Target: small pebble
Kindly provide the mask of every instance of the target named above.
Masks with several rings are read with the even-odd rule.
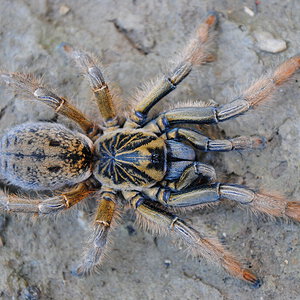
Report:
[[[225,237],[228,235],[224,232],[222,233],[223,237],[227,238]]]
[[[255,14],[254,11],[249,8],[250,7],[244,6],[244,12],[251,16],[252,18]]]
[[[171,260],[167,259],[164,261],[165,266],[168,268],[171,264]]]
[[[289,262],[288,261],[288,260],[284,260],[284,262],[287,266]]]
[[[63,16],[69,13],[70,9],[71,8],[64,4],[60,6],[59,10],[59,14],[62,16]]]
[[[36,286],[27,286],[23,291],[21,296],[22,296],[21,300],[39,300],[41,296],[41,292],[39,288]]]
[[[254,36],[257,42],[257,47],[261,50],[272,53],[277,53],[283,51],[287,49],[287,45],[285,41],[281,39],[277,39],[273,37],[271,33],[264,31],[254,31]]]

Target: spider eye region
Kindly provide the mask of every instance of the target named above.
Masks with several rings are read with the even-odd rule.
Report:
[[[151,186],[164,178],[166,171],[166,148],[164,140],[158,137],[154,134],[139,130],[130,131],[123,129],[115,133],[108,133],[98,139],[95,143],[95,152],[96,162],[94,168],[94,175],[102,184],[124,189],[124,187],[129,189],[138,186],[144,187]]]

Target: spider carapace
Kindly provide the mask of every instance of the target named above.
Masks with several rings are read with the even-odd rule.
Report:
[[[167,151],[165,141],[161,138],[150,132],[142,130],[124,130],[120,130],[111,132],[99,138],[95,143],[95,155],[97,158],[95,163],[94,174],[98,181],[106,185],[119,189],[132,189],[150,187],[156,183],[164,179],[167,169],[167,160],[166,162]]]
[[[256,81],[234,99],[222,105],[204,106],[196,103],[187,105],[178,103],[176,108],[149,116],[151,108],[174,89],[192,71],[193,67],[213,60],[208,48],[214,38],[217,21],[217,13],[210,13],[181,53],[178,63],[165,75],[150,83],[148,89],[138,93],[137,97],[138,102],[128,109],[128,116],[124,118],[124,112],[119,107],[119,99],[112,94],[95,59],[85,52],[75,49],[67,44],[62,45],[63,49],[79,66],[88,79],[103,120],[100,125],[92,121],[65,98],[59,97],[32,76],[18,73],[1,73],[1,78],[19,92],[46,104],[79,125],[83,133],[73,131],[62,125],[45,122],[24,124],[10,130],[2,137],[0,147],[0,161],[1,173],[8,183],[16,185],[26,190],[47,190],[53,192],[54,196],[41,199],[33,199],[1,191],[0,204],[5,211],[41,214],[49,214],[70,208],[85,198],[92,197],[99,200],[93,223],[93,233],[82,261],[73,273],[77,275],[85,275],[96,269],[101,263],[108,246],[112,229],[116,226],[121,211],[129,204],[135,212],[137,224],[155,234],[172,234],[185,244],[194,256],[202,256],[223,267],[227,272],[258,287],[262,282],[251,272],[215,238],[207,237],[176,216],[174,212],[178,213],[200,208],[204,205],[222,203],[223,199],[228,199],[249,208],[255,212],[261,212],[272,216],[290,218],[300,221],[300,202],[290,201],[275,195],[257,192],[243,186],[218,182],[215,170],[212,166],[198,161],[196,151],[223,151],[259,149],[264,145],[264,139],[256,136],[218,140],[209,138],[194,128],[183,127],[179,124],[216,124],[241,115],[270,97],[278,87],[289,79],[300,68],[300,56],[295,56],[285,61],[272,72]]]

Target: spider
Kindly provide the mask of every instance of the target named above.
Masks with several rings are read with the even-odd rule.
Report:
[[[300,222],[300,202],[289,201],[275,195],[254,191],[244,186],[217,182],[215,168],[196,159],[197,152],[260,149],[264,144],[264,139],[256,136],[227,139],[211,139],[194,128],[180,127],[180,124],[216,124],[239,116],[267,99],[300,68],[300,55],[288,59],[267,76],[260,78],[233,100],[224,105],[177,107],[150,117],[150,110],[163,98],[177,87],[190,73],[194,67],[213,60],[209,49],[216,32],[218,17],[216,12],[210,12],[181,53],[180,60],[173,70],[152,83],[137,96],[138,100],[126,118],[117,113],[119,101],[110,90],[96,61],[92,56],[67,44],[61,45],[66,54],[75,61],[89,81],[97,105],[104,122],[100,124],[92,121],[66,99],[55,94],[32,76],[19,73],[1,73],[1,78],[9,85],[28,96],[48,105],[58,113],[76,122],[83,133],[71,130],[60,124],[41,122],[23,124],[11,129],[2,137],[0,147],[0,159],[1,173],[7,182],[27,191],[51,191],[53,195],[39,199],[32,199],[27,196],[1,191],[0,204],[3,210],[10,212],[35,213],[39,215],[50,214],[69,209],[84,199],[93,196],[98,202],[93,224],[93,233],[82,261],[72,274],[80,276],[87,275],[99,267],[107,251],[111,233],[118,223],[118,218],[124,206],[129,205],[135,212],[137,225],[155,234],[171,234],[183,242],[194,257],[202,256],[224,268],[228,273],[257,287],[261,286],[261,280],[248,269],[215,238],[205,236],[175,214],[196,209],[211,204],[217,204],[227,199],[258,212],[272,216],[290,218]]]

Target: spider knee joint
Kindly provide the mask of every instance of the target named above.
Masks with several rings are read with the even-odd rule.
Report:
[[[161,133],[165,132],[170,126],[170,124],[165,114],[162,114],[156,121],[156,125],[157,125]]]
[[[143,204],[145,200],[144,198],[139,196],[140,195],[137,195],[131,199],[131,203],[134,208],[135,209],[136,209]]]
[[[146,121],[147,115],[139,111],[134,111],[134,113],[131,118],[131,120],[135,123],[139,125],[141,125]]]
[[[112,118],[107,120],[106,119],[104,123],[106,128],[115,129],[115,127],[118,127],[118,121],[117,117]]]
[[[176,222],[177,222],[179,218],[178,217],[174,217],[174,218],[171,222],[169,226],[170,230],[173,230]]]
[[[63,200],[64,198],[65,206],[66,208],[70,208],[70,206],[71,206],[67,196],[64,194],[62,194]]]
[[[57,108],[56,107],[55,111],[57,114],[65,103],[67,101],[63,98],[61,98],[61,101]]]
[[[175,128],[171,130],[166,133],[167,137],[167,139],[171,139],[178,140],[180,136],[179,135],[179,129],[177,128]]]
[[[94,223],[105,226],[106,227],[110,227],[110,222],[102,220],[98,220]]]

